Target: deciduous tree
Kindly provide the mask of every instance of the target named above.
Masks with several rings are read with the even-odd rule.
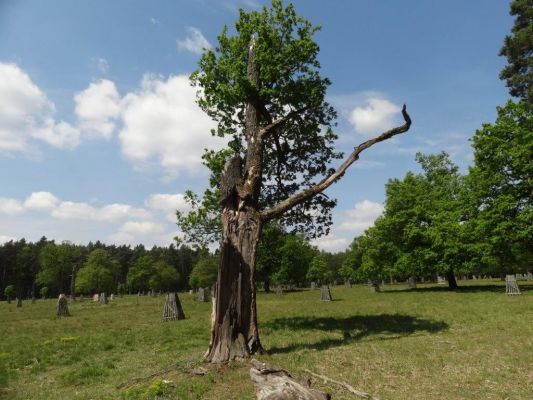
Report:
[[[283,6],[281,0],[274,0],[270,8],[249,12],[240,11],[233,35],[225,27],[214,49],[205,51],[200,60],[198,70],[190,77],[198,89],[198,104],[217,124],[214,134],[230,137],[228,148],[220,152],[209,151],[203,158],[212,171],[211,186],[201,201],[191,194],[187,197],[197,206],[189,216],[177,216],[185,238],[205,243],[205,238],[221,239],[220,253],[221,261],[218,276],[211,339],[206,358],[216,363],[250,355],[262,350],[257,322],[255,285],[256,255],[262,229],[267,222],[277,219],[285,226],[311,237],[327,233],[335,201],[324,195],[323,191],[340,179],[366,148],[409,129],[411,121],[404,107],[403,112],[405,123],[357,146],[336,169],[330,165],[342,155],[334,150],[333,143],[336,137],[332,130],[337,115],[325,98],[329,80],[320,75],[317,56],[319,48],[312,38],[318,28],[296,14],[292,5]]]

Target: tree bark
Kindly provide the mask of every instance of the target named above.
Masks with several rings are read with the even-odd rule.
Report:
[[[221,247],[221,260],[216,288],[214,314],[210,345],[205,358],[211,362],[223,362],[239,358],[247,357],[261,349],[257,324],[257,315],[255,307],[255,288],[253,284],[253,274],[255,267],[255,256],[261,227],[257,212],[250,208],[242,211],[230,209],[225,209],[222,215],[223,227],[223,237]]]
[[[455,271],[451,270],[447,272],[446,271],[445,275],[449,285],[449,288],[452,290],[458,289],[458,285],[456,280],[455,277],[454,272]]]

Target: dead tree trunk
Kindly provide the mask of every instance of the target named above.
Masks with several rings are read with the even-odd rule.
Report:
[[[64,294],[60,294],[57,302],[56,309],[56,315],[57,317],[66,316],[70,316],[69,310],[68,307],[68,302],[67,298]]]
[[[267,365],[256,360],[251,360],[252,367],[250,370],[250,377],[255,386],[256,395],[258,400],[292,400],[296,399],[303,400],[326,400],[331,399],[330,395],[310,388],[309,381],[299,382],[292,378],[290,374],[285,370]]]
[[[99,297],[99,303],[103,305],[104,305],[108,304],[108,300],[105,292],[102,292]]]

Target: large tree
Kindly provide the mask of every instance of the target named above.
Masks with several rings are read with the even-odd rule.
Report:
[[[506,81],[508,87],[511,95],[518,97],[524,100],[527,107],[533,111],[533,1],[529,0],[513,0],[511,3],[510,14],[516,17],[512,29],[511,35],[505,36],[504,44],[499,55],[506,56],[508,63],[501,72],[500,78]]]
[[[177,216],[187,239],[200,239],[200,233],[211,235],[210,239],[216,239],[220,231],[220,264],[218,276],[210,345],[206,357],[211,362],[222,362],[262,351],[257,322],[255,280],[256,254],[263,225],[278,218],[283,225],[312,237],[326,233],[331,222],[331,210],[336,202],[321,193],[341,177],[358,158],[361,152],[375,144],[409,129],[411,121],[404,107],[402,112],[405,123],[357,146],[335,170],[329,166],[342,155],[334,150],[333,143],[336,137],[332,130],[337,115],[325,98],[329,80],[320,76],[317,56],[319,48],[311,36],[319,29],[297,14],[291,4],[284,7],[280,0],[273,0],[271,8],[247,13],[241,10],[233,35],[224,27],[215,50],[205,50],[200,60],[198,70],[191,75],[192,83],[198,87],[198,104],[217,124],[214,134],[230,137],[228,148],[220,152],[208,152],[203,158],[212,171],[211,186],[201,202],[194,196],[189,196],[199,207],[187,216]]]
[[[479,255],[479,262],[489,271],[503,274],[530,269],[533,264],[533,201],[532,197],[533,177],[533,113],[523,102],[515,103],[510,101],[503,107],[498,107],[498,116],[494,124],[485,124],[477,131],[472,140],[474,152],[474,165],[469,169],[468,184],[470,197],[468,214],[470,228],[478,239]]]

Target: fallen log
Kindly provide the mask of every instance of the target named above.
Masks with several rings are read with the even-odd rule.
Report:
[[[293,379],[287,371],[276,367],[270,366],[253,358],[251,361],[252,367],[250,370],[250,377],[255,386],[256,394],[258,400],[330,400],[331,396],[329,394],[316,390],[310,388],[310,382],[299,382]]]

